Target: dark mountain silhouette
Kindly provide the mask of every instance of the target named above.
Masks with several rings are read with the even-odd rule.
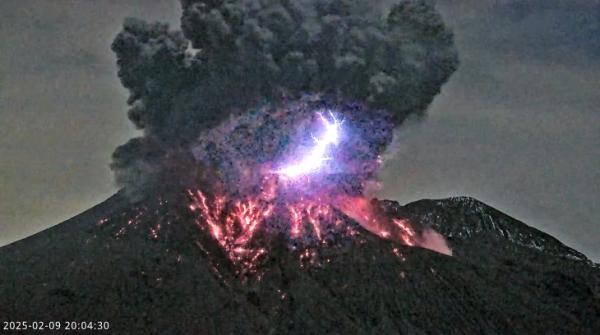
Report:
[[[272,250],[261,267],[261,279],[236,277],[225,257],[208,237],[201,235],[186,212],[178,209],[175,201],[163,200],[132,207],[120,193],[101,204],[59,225],[0,249],[0,321],[41,320],[109,321],[112,334],[321,334],[598,334],[600,330],[600,269],[582,254],[564,245],[554,238],[471,198],[453,198],[441,200],[422,200],[404,206],[392,201],[375,201],[387,214],[408,217],[419,225],[433,227],[447,238],[455,256],[450,257],[427,250],[396,245],[365,232],[355,241],[341,240],[319,250],[319,262],[302,267],[297,255],[276,237],[271,240]],[[161,230],[158,239],[149,234],[150,228]]]

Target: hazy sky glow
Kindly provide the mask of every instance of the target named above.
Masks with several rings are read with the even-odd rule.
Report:
[[[381,195],[404,203],[424,198],[470,195],[553,235],[598,261],[600,257],[600,205],[600,122],[598,84],[600,80],[600,2],[591,0],[457,1],[443,0],[438,6],[447,22],[454,30],[462,64],[433,103],[427,118],[400,128],[381,175],[385,185]],[[8,1],[0,3],[0,245],[19,239],[71,217],[108,197],[116,191],[108,165],[112,151],[135,133],[126,118],[126,92],[120,85],[110,43],[120,28],[123,18],[130,16],[179,24],[179,4],[175,1]]]

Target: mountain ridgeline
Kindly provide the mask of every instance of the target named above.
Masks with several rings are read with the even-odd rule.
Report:
[[[166,199],[133,206],[119,193],[103,203],[59,225],[0,249],[0,321],[53,320],[110,321],[110,333],[179,334],[199,333],[204,334],[322,334],[597,334],[600,329],[600,268],[582,254],[564,245],[556,239],[474,199],[464,197],[439,200],[422,200],[402,206],[394,201],[372,201],[389,215],[406,217],[421,227],[432,227],[446,237],[453,251],[452,257],[419,248],[396,245],[363,231],[360,238],[318,248],[319,262],[307,265],[299,262],[298,252],[291,250],[276,237],[272,239],[269,255],[261,265],[259,278],[238,276],[212,239],[200,233],[190,216],[175,203]],[[163,224],[158,238],[146,232],[158,223]]]

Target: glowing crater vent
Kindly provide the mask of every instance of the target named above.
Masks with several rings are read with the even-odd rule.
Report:
[[[296,161],[276,171],[277,174],[285,177],[292,178],[319,172],[327,161],[333,159],[328,154],[331,147],[336,146],[339,142],[341,131],[341,126],[343,121],[338,120],[332,112],[328,111],[329,118],[325,117],[322,112],[317,112],[318,118],[322,123],[324,127],[323,133],[318,137],[313,136],[314,142],[314,146],[307,151],[299,161]]]

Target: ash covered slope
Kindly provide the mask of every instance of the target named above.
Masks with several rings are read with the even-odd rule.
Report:
[[[219,333],[393,333],[494,334],[521,333],[594,334],[600,329],[600,271],[585,257],[549,236],[470,198],[419,201],[405,206],[389,201],[378,202],[385,211],[409,217],[423,225],[432,225],[448,238],[456,256],[448,257],[423,249],[398,246],[366,233],[360,242],[341,243],[320,249],[320,264],[299,266],[298,256],[277,241],[264,267],[262,281],[243,284],[230,271],[225,257],[209,247],[209,254],[199,248],[196,228],[185,214],[161,213],[161,209],[150,203],[143,207],[145,211],[169,217],[172,223],[157,240],[148,235],[142,223],[117,238],[115,232],[124,227],[139,208],[130,208],[121,193],[78,216],[44,232],[0,249],[0,320],[109,320],[114,333]],[[111,224],[97,225],[103,218],[111,218]]]
[[[537,250],[544,254],[586,262],[592,264],[585,255],[563,244],[555,238],[507,215],[473,198],[467,197],[456,197],[440,200],[422,200],[411,203],[405,206],[399,206],[395,201],[383,201],[383,205],[388,212],[396,215],[405,216],[422,225],[434,228],[445,236],[448,240],[453,241],[455,251],[458,255],[472,257],[479,253],[477,248],[482,247],[476,244],[484,242],[488,245],[495,245],[502,242],[508,242],[511,249],[523,247]]]

